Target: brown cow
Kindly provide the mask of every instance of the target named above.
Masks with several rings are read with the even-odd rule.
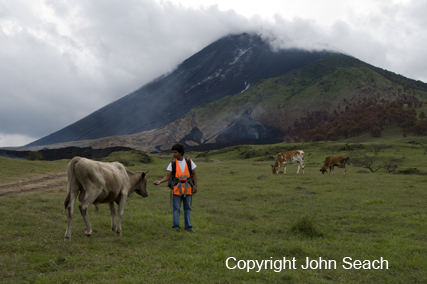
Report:
[[[271,165],[273,174],[278,174],[279,170],[281,166],[284,166],[284,174],[286,174],[286,164],[289,164],[298,163],[297,175],[298,174],[301,167],[304,175],[304,152],[301,150],[295,150],[297,151],[283,152],[279,153],[276,158],[275,165]],[[308,156],[311,154],[309,152]]]
[[[326,157],[325,162],[323,166],[320,170],[322,173],[323,174],[328,171],[327,170],[326,166],[327,167],[329,168],[329,175],[331,172],[332,171],[334,175],[334,166],[342,166],[344,169],[344,175],[346,175],[346,163],[349,159],[349,157],[342,155],[340,156],[330,156]]]
[[[90,236],[92,232],[92,227],[88,218],[87,209],[90,204],[95,204],[97,209],[99,203],[109,203],[112,220],[111,229],[121,236],[121,221],[123,214],[125,204],[128,196],[135,192],[144,197],[149,195],[146,186],[147,181],[146,176],[148,172],[133,172],[128,170],[121,164],[117,162],[109,163],[99,162],[79,157],[74,157],[70,162],[68,166],[68,193],[64,203],[65,209],[67,209],[68,226],[64,238],[70,241],[71,237],[71,224],[74,208],[74,204],[78,195],[80,203],[79,208],[85,222],[86,228],[85,235]],[[115,223],[116,210],[114,202],[118,203],[118,212],[117,223]]]

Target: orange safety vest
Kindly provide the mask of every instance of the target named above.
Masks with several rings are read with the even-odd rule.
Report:
[[[186,182],[190,177],[190,175],[187,163],[185,163],[185,167],[183,171],[179,165],[178,160],[176,160],[176,170],[175,177],[181,180],[180,181],[180,182],[175,185],[174,188],[174,195],[192,195],[192,189],[191,185],[187,182],[186,184]],[[186,190],[186,194],[185,194],[185,190]]]

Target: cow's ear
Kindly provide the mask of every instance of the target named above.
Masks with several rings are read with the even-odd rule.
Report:
[[[146,172],[142,172],[141,177],[141,179],[144,179],[146,175],[149,171],[148,169]]]

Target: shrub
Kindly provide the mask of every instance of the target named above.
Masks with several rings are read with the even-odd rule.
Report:
[[[354,153],[352,156],[351,160],[351,164],[358,167],[362,167],[367,169],[374,173],[379,170],[383,168],[386,168],[389,163],[379,161],[377,154],[374,156],[369,155],[365,152],[363,153]]]
[[[28,156],[25,158],[28,160],[34,160],[32,161],[39,160],[43,160],[44,158],[41,152],[40,151],[37,151],[33,152],[29,152]]]

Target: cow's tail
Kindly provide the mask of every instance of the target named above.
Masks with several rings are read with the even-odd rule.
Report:
[[[74,167],[76,163],[80,160],[80,157],[74,157],[70,162],[68,165],[67,171],[68,175],[67,194],[66,198],[64,202],[64,206],[65,210],[67,208],[70,201],[70,195],[71,185],[75,178]]]
[[[70,193],[69,191],[64,202],[64,209],[67,209],[70,199]]]
[[[308,157],[313,153],[311,152],[309,153],[308,153],[307,157]]]

